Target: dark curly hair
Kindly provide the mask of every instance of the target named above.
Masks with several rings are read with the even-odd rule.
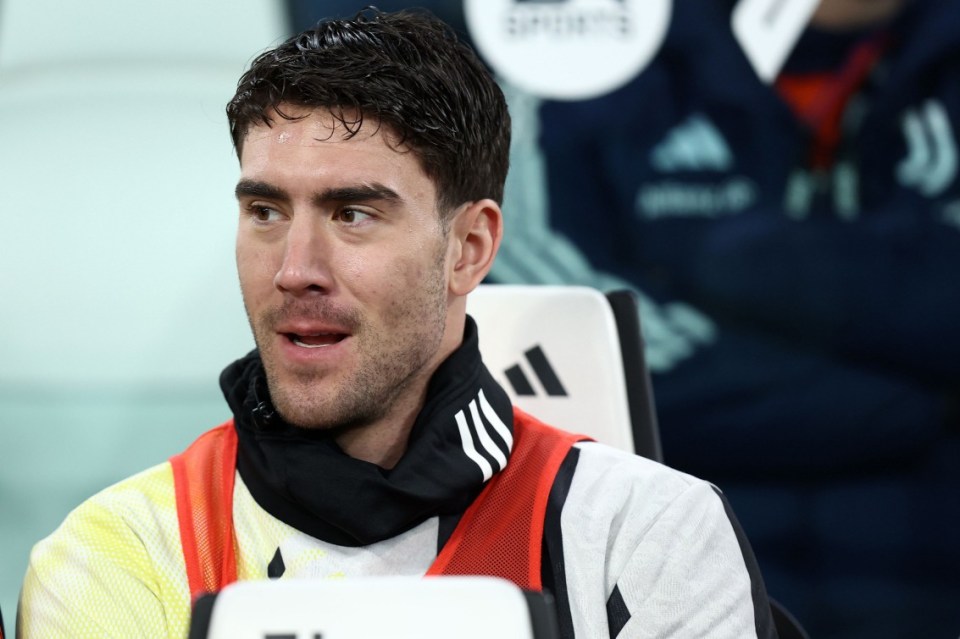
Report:
[[[291,120],[294,116],[283,112],[282,105],[329,109],[351,136],[357,133],[366,117],[388,127],[418,158],[425,172],[437,186],[439,210],[447,212],[467,201],[491,198],[500,203],[508,167],[510,132],[510,120],[503,93],[473,51],[459,40],[450,27],[425,11],[386,13],[368,7],[350,20],[327,20],[258,56],[240,80],[235,94],[226,109],[234,145],[239,157],[246,134],[253,125],[269,124],[275,113]]]

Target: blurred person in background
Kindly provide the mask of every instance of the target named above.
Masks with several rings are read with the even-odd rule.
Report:
[[[510,232],[491,274],[493,280],[635,287],[641,294],[644,328],[667,464],[713,479],[729,494],[758,553],[772,596],[782,599],[816,637],[955,637],[960,630],[960,440],[956,407],[960,385],[960,301],[954,278],[960,263],[960,2],[953,0],[823,0],[772,87],[759,80],[730,29],[733,0],[675,0],[668,36],[654,61],[632,83],[606,96],[578,103],[513,99],[516,147],[504,207]]]

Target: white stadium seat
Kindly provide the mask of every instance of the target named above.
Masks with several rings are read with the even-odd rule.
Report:
[[[645,368],[636,302],[628,291],[616,292],[606,296],[592,288],[579,286],[513,285],[482,285],[468,297],[467,311],[478,323],[481,353],[487,367],[517,405],[546,423],[589,436],[604,443],[660,461],[662,457],[648,374]]]
[[[524,592],[506,580],[489,577],[367,577],[337,580],[319,579],[297,579],[239,582],[226,587],[218,594],[199,598],[195,607],[189,639],[262,639],[269,636],[278,639],[366,639],[382,637],[393,639],[486,639],[493,637],[504,639],[554,639],[557,635],[555,615],[549,596]]]

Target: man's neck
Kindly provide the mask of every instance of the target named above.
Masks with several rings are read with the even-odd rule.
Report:
[[[414,423],[425,402],[426,394],[426,384],[422,384],[419,392],[408,392],[399,400],[389,415],[372,424],[348,430],[338,435],[336,439],[338,446],[350,457],[371,463],[386,469],[391,469],[397,464],[405,452]]]

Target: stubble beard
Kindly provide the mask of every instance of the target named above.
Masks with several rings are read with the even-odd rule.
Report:
[[[446,324],[446,287],[443,275],[445,252],[440,249],[430,273],[407,280],[394,290],[415,291],[415,296],[399,293],[395,303],[384,307],[383,328],[370,325],[359,312],[337,308],[325,297],[307,304],[285,301],[283,306],[265,311],[256,322],[248,314],[266,374],[268,387],[274,407],[287,423],[302,428],[331,431],[333,435],[369,425],[386,418],[422,373],[440,347]],[[307,370],[283,371],[276,349],[274,326],[287,316],[324,318],[351,328],[354,352],[352,370],[319,372]]]

